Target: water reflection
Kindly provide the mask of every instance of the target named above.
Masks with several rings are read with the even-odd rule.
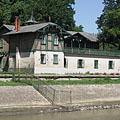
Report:
[[[111,109],[107,110],[97,110],[85,111],[71,112],[55,113],[41,114],[31,115],[27,115],[11,116],[4,116],[0,117],[0,120],[120,120],[120,109]]]

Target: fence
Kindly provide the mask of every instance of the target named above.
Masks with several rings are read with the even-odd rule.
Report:
[[[52,103],[52,105],[55,104],[65,104],[72,103],[71,96],[71,91],[66,91],[56,90],[56,89],[51,86],[53,85],[48,85],[46,81],[42,80],[41,81],[38,77],[37,79],[38,81],[36,85],[34,85],[34,88],[40,92],[46,99]]]
[[[26,84],[31,85],[46,98],[52,105],[57,104],[68,104],[72,103],[72,92],[70,91],[66,91],[56,90],[56,89],[51,86],[53,85],[48,85],[46,81],[45,80],[41,80],[40,78],[35,76],[32,74],[28,74],[22,75],[18,74],[18,75],[13,74],[13,80],[16,81],[22,82],[24,83],[28,83]]]
[[[80,48],[81,49],[77,48],[66,48],[64,49],[65,53],[78,53],[91,54],[95,54],[99,55],[97,54],[102,55],[111,55],[116,56],[114,55],[119,56],[120,56],[120,52],[116,50],[115,52],[115,50],[113,51],[107,50],[109,51],[104,50],[94,49],[82,48],[84,49]]]

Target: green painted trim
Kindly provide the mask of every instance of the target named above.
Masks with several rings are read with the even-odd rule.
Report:
[[[0,55],[8,55],[8,52],[4,51],[0,51]]]
[[[3,38],[0,38],[0,48],[3,48]]]
[[[63,52],[64,50],[64,46],[65,42],[64,44],[65,41],[63,39]]]
[[[46,46],[47,51],[48,49],[48,33],[47,35]]]
[[[61,50],[43,50],[35,49],[35,51],[45,51],[56,52],[64,52]]]
[[[1,61],[1,66],[0,66],[2,70],[3,68],[3,57]]]
[[[51,34],[52,40],[51,50],[54,50],[54,42],[55,34]]]
[[[57,27],[60,31],[63,31],[60,33],[64,34],[68,34],[71,35],[71,34],[67,32],[67,31],[56,24],[56,25],[49,24],[42,28],[44,30],[40,30],[40,29],[36,31],[41,32],[43,32],[44,33],[46,28],[55,27],[53,26]]]

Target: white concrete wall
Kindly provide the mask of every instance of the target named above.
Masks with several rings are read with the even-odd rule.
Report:
[[[14,53],[10,53],[9,60],[9,68],[12,68],[12,70],[15,66],[15,58],[16,54]]]
[[[106,72],[107,73],[116,73],[120,72],[120,58],[113,58],[109,57],[105,58],[106,57],[102,57],[98,56],[100,57],[94,56],[85,56],[81,57],[83,56],[71,55],[72,56],[68,55],[65,55],[65,57],[68,61],[68,68],[65,69],[65,73],[84,73],[88,72],[93,73],[98,73],[96,72],[102,73]],[[84,68],[77,68],[77,63],[78,59],[83,59],[85,63]],[[114,63],[114,69],[109,69],[109,61],[113,61]],[[94,60],[98,60],[98,69],[94,69]]]
[[[35,54],[34,58],[35,56],[35,69],[34,73],[36,74],[43,73],[56,73],[60,74],[64,73],[64,53],[62,52],[53,52],[49,51],[51,52],[46,51],[48,52],[42,51],[36,51]],[[46,56],[46,64],[41,64],[41,59],[40,61],[41,57],[41,54],[45,54]],[[58,55],[58,64],[53,64],[53,56],[54,54]]]
[[[33,68],[34,66],[34,53],[32,52],[22,52],[20,56],[20,67],[23,68]]]
[[[90,56],[72,55],[64,55],[64,53],[62,52],[54,52],[36,51],[35,53],[31,52],[26,52],[20,53],[18,59],[15,53],[11,53],[10,55],[9,62],[9,68],[14,68],[14,64],[15,60],[14,61],[13,56],[16,56],[16,67],[23,68],[34,68],[34,72],[35,74],[44,73],[54,73],[58,74],[71,73],[84,73],[88,72],[93,73],[98,73],[96,72],[102,73],[106,72],[107,73],[120,73],[120,57],[116,58],[110,57]],[[83,59],[85,63],[85,64],[84,68],[79,68],[77,67],[77,63],[78,59]],[[41,54],[46,54],[46,64],[41,64]],[[56,54],[58,55],[58,64],[53,64],[53,55]],[[114,63],[114,69],[109,69],[109,61],[113,61]],[[66,68],[64,68],[64,56],[67,59],[68,63],[68,67]],[[98,69],[94,69],[94,60],[98,60]]]
[[[19,56],[17,52],[17,54],[13,53],[10,54],[9,61],[9,68],[14,68],[15,63],[16,61],[16,68],[20,68],[18,69],[23,68],[33,68],[34,66],[34,53],[32,52],[21,52],[20,54],[19,52]]]

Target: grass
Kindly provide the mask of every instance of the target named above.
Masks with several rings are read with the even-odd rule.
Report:
[[[0,74],[25,74],[25,72],[21,71],[17,72],[19,71],[14,72],[10,71],[12,72],[8,71],[10,72],[5,71],[4,72],[0,72]]]
[[[12,81],[8,82],[9,81],[6,82],[0,81],[0,86],[26,86],[27,84],[26,83],[16,82]]]
[[[112,80],[109,78],[104,78],[98,79],[100,78],[96,79],[91,79],[85,78],[87,79],[77,80],[52,80],[40,81],[39,85],[40,84],[44,85],[42,84],[53,85],[71,85],[86,84],[120,84],[120,79],[116,79]],[[34,80],[30,80],[26,81],[27,80],[22,80],[19,82],[25,83],[29,85],[34,85],[38,84],[38,81]]]
[[[98,79],[100,78],[96,79],[91,79],[85,78],[87,79],[77,80],[52,80],[40,81],[39,84],[46,85],[46,84],[49,85],[73,85],[88,84],[120,84],[120,79],[115,79],[111,80],[110,78],[104,78]],[[17,81],[4,82],[0,82],[0,86],[18,86],[33,85],[38,85],[38,81],[36,80],[15,80]]]
[[[61,81],[47,81],[47,84],[50,85],[73,85],[86,84],[119,84],[120,83],[120,79],[119,81],[115,80],[108,81],[98,80],[87,80],[75,81],[71,80],[73,81],[68,81],[65,80]]]

